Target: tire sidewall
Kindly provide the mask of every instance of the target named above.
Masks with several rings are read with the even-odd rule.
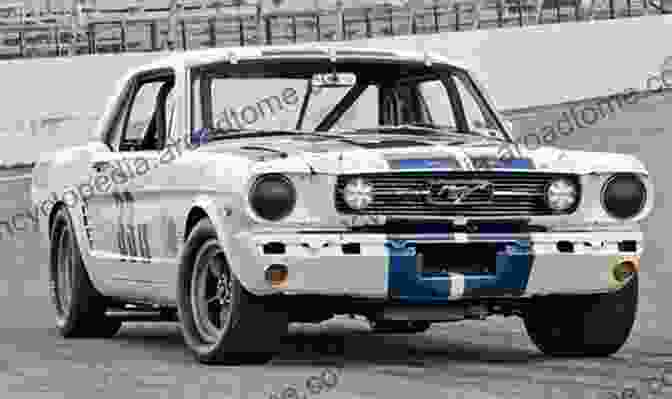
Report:
[[[70,335],[84,316],[94,305],[90,299],[92,292],[89,279],[84,267],[79,246],[77,240],[75,230],[69,213],[66,208],[61,208],[57,212],[54,218],[53,226],[50,235],[51,244],[50,251],[50,294],[52,302],[56,307],[57,313],[56,322],[59,329],[65,335]],[[72,268],[70,301],[68,309],[63,309],[63,313],[61,313],[61,306],[58,294],[56,281],[58,270],[57,262],[60,255],[58,241],[64,231],[67,231],[70,237],[74,259]]]
[[[191,300],[192,278],[196,262],[203,253],[204,245],[209,241],[217,238],[216,232],[209,219],[202,219],[194,228],[188,238],[180,262],[178,274],[177,295],[178,313],[183,336],[188,346],[195,354],[199,361],[206,362],[213,360],[217,356],[221,354],[233,331],[239,322],[241,297],[243,287],[229,266],[228,272],[232,281],[231,287],[232,291],[229,318],[223,333],[219,337],[215,343],[208,343],[203,340],[195,324],[196,313],[194,314]]]
[[[638,278],[636,274],[626,285],[617,291],[603,294],[583,295],[551,296],[537,299],[523,318],[526,329],[531,339],[542,352],[553,355],[574,355],[607,356],[619,350],[625,343],[630,335],[636,318],[638,303]]]

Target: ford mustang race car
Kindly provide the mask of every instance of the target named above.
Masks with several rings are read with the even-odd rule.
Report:
[[[520,316],[535,345],[549,355],[607,356],[619,350],[630,334],[637,308],[639,259],[644,245],[639,223],[652,211],[654,190],[644,165],[633,156],[520,146],[475,76],[465,66],[437,55],[341,47],[294,46],[199,50],[174,54],[132,71],[121,80],[89,144],[41,155],[33,171],[32,199],[40,211],[40,227],[49,243],[49,272],[58,328],[64,337],[111,337],[126,320],[178,320],[187,345],[202,363],[264,362],[273,356],[290,322],[321,322],[341,313],[364,316],[377,333],[420,333],[430,328],[431,323],[486,318],[491,315]]]

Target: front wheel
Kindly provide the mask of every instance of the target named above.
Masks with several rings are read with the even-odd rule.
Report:
[[[536,299],[522,317],[529,336],[537,347],[546,354],[556,356],[583,356],[600,357],[609,356],[618,351],[627,341],[636,317],[638,297],[638,278],[636,273],[625,286],[616,292],[588,295],[552,295]]]
[[[178,312],[185,341],[199,362],[209,364],[265,363],[279,350],[280,339],[287,331],[288,322],[287,313],[272,307],[270,299],[253,295],[245,289],[230,269],[227,257],[217,237],[216,231],[208,219],[202,219],[194,228],[187,241],[184,254],[181,260],[178,278]]]

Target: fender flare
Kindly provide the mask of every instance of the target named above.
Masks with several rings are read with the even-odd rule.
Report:
[[[227,202],[219,201],[211,196],[207,195],[199,195],[192,201],[185,219],[183,239],[186,243],[189,229],[194,227],[189,225],[191,216],[195,212],[203,212],[209,219],[214,227],[218,237],[227,257],[230,258],[232,252],[231,249],[230,238],[232,233],[231,228],[231,224],[225,221],[232,216],[232,206]],[[232,262],[229,258],[229,263],[234,273],[238,276],[239,274],[236,268],[236,262]],[[185,247],[182,246],[178,255],[178,259],[181,259]]]

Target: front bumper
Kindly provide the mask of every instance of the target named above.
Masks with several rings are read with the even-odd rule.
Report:
[[[243,284],[253,293],[260,295],[273,293],[335,295],[396,300],[417,303],[433,303],[464,298],[495,297],[527,297],[539,294],[604,292],[620,288],[624,282],[615,280],[613,271],[615,266],[625,259],[634,259],[637,263],[643,249],[643,235],[640,231],[610,232],[564,232],[509,234],[470,234],[466,233],[401,235],[344,233],[241,233],[232,237],[229,243],[232,266]],[[464,263],[465,259],[453,259],[459,248],[478,243],[497,249],[491,253],[492,269],[487,272],[457,272],[451,269],[451,264]],[[419,258],[421,248],[428,248],[429,244],[440,245],[439,262],[445,262],[446,268],[429,272],[423,270]],[[286,265],[288,269],[287,282],[275,289],[265,278],[265,269],[272,264]]]

